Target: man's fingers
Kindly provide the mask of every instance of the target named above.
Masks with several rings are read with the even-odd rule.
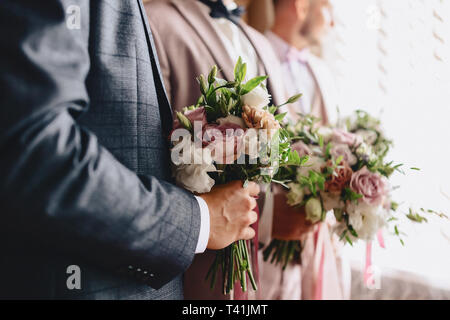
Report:
[[[249,182],[247,189],[249,193],[249,195],[254,197],[258,195],[260,192],[260,188],[258,184],[254,182]]]
[[[250,199],[249,202],[250,207],[249,208],[250,210],[254,210],[256,208],[257,204],[257,202],[255,198],[251,197],[248,199]]]
[[[255,211],[251,211],[250,213],[249,211],[248,218],[248,225],[251,225],[258,221],[258,216],[256,212]]]
[[[254,229],[253,229],[250,227],[244,229],[240,238],[242,238],[239,240],[250,240],[254,238],[256,234]]]

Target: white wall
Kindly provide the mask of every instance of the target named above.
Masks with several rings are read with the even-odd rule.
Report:
[[[396,175],[393,182],[402,187],[395,192],[396,200],[405,201],[405,210],[410,204],[416,208],[430,208],[443,211],[450,216],[450,198],[445,197],[444,193],[450,197],[450,1],[446,0],[333,0],[337,25],[326,41],[325,57],[336,78],[341,97],[341,113],[345,115],[358,107],[376,115],[381,114],[387,134],[394,139],[395,147],[389,155],[394,161],[405,163],[405,167],[420,167],[422,172],[408,171],[406,176]],[[387,237],[387,250],[374,247],[374,264],[398,268],[441,279],[450,287],[450,221],[431,218],[429,225],[415,225],[405,221],[402,229],[408,233],[403,248],[397,240]],[[354,248],[346,248],[346,253],[353,259],[364,261],[364,245],[359,245]]]

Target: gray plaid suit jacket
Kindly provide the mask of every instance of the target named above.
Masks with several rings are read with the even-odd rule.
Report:
[[[0,298],[151,299],[182,299],[182,274],[192,261],[200,228],[200,209],[194,197],[170,183],[169,157],[167,135],[171,122],[171,111],[162,85],[151,35],[140,0],[1,0],[0,6]],[[66,282],[74,280],[67,268],[72,265],[80,266],[81,289],[69,289]],[[78,30],[76,23],[78,17],[81,24]]]

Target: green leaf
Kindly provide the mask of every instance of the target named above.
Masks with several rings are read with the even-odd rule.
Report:
[[[244,95],[250,92],[260,85],[260,84],[268,78],[267,76],[259,76],[250,80],[242,86],[241,93],[243,95]]]
[[[243,58],[239,57],[235,65],[234,70],[234,76],[236,80],[239,78],[240,68],[241,70],[242,64],[242,59]]]
[[[428,222],[428,220],[424,217],[417,213],[412,212],[411,208],[410,211],[408,215],[405,216],[410,220],[414,222],[420,223],[424,222]]]
[[[268,108],[268,111],[272,114],[274,114],[278,108],[277,106],[272,106]]]
[[[397,210],[399,206],[400,205],[396,202],[392,201],[391,204],[391,210],[393,211],[397,211]]]
[[[349,188],[345,188],[344,190],[343,201],[355,201],[355,202],[360,199],[363,198],[363,195],[355,192]]]
[[[351,240],[348,236],[345,236],[345,238],[350,245],[353,246],[353,242]]]
[[[238,83],[242,83],[242,82],[245,78],[247,70],[247,65],[248,64],[244,63],[241,68],[239,75],[238,81],[240,82]]]
[[[331,152],[332,144],[329,142],[326,147],[325,154],[326,158],[331,158]]]
[[[358,235],[358,234],[350,224],[348,227],[349,232],[350,230],[351,235],[355,237],[356,238],[360,237]]]
[[[287,111],[286,113],[278,114],[275,116],[275,120],[279,122],[280,122],[284,119],[287,114]]]
[[[324,147],[324,140],[323,136],[319,136],[319,145],[321,149]]]
[[[234,69],[234,71],[235,81],[241,84],[245,77],[247,69],[247,66],[245,62],[244,64],[241,57],[239,57]]]
[[[409,169],[412,169],[410,170],[421,171],[421,169],[419,168],[413,167]]]

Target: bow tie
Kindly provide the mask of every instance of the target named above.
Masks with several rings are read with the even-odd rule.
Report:
[[[290,48],[286,53],[285,59],[289,62],[294,61],[298,61],[304,64],[308,63],[309,50],[305,49],[301,50],[301,51],[294,48]]]
[[[239,24],[242,15],[245,11],[245,9],[241,6],[237,7],[236,9],[230,10],[225,6],[222,0],[213,1],[211,0],[198,0],[201,2],[211,8],[210,16],[213,18],[225,18],[231,21],[236,24]]]

